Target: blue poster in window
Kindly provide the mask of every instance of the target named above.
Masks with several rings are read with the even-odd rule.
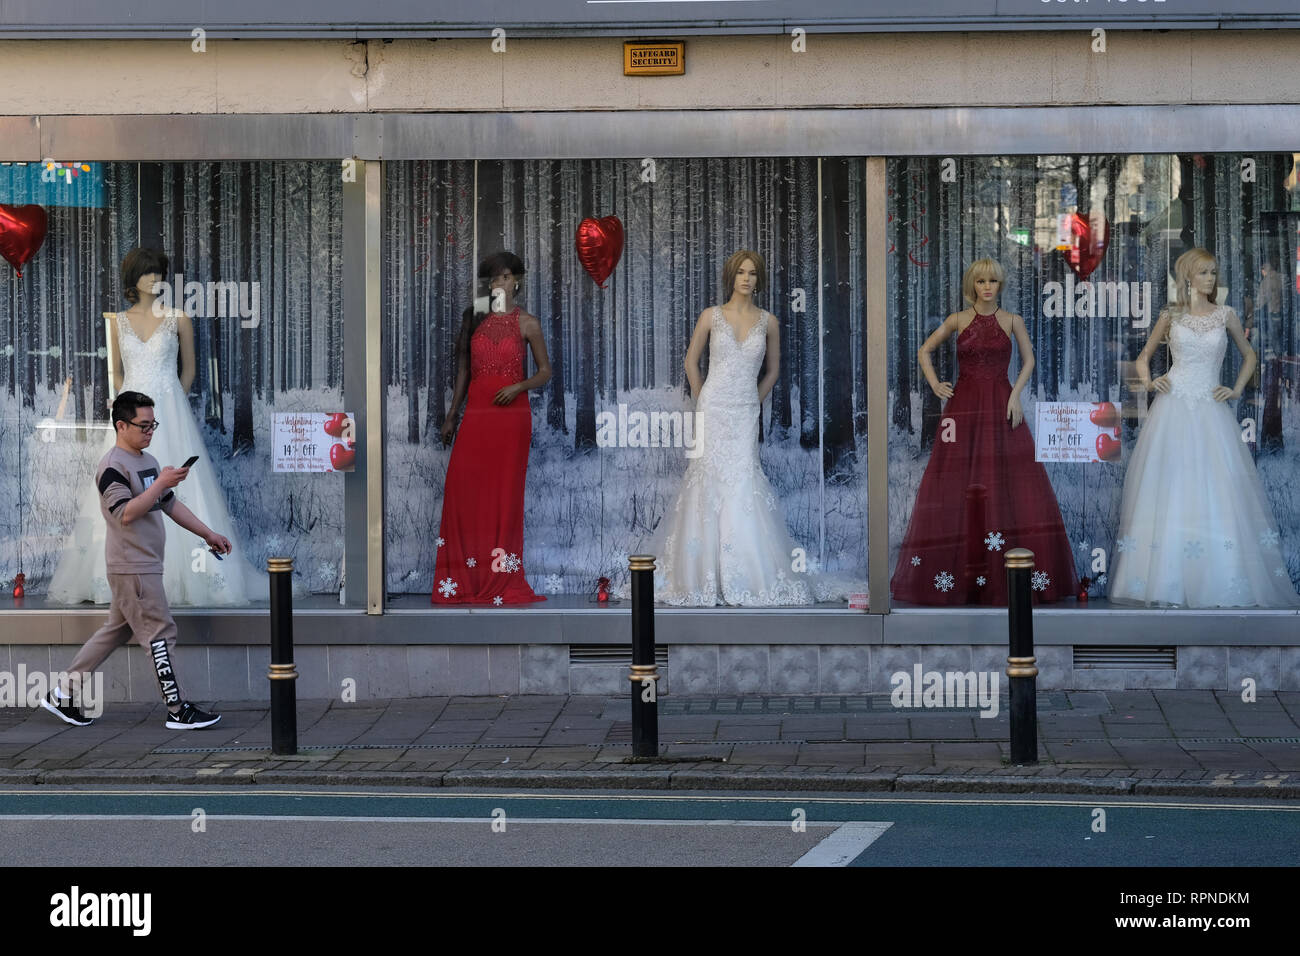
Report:
[[[0,202],[12,205],[38,204],[42,206],[101,207],[105,205],[103,163],[45,160],[40,162],[0,162]]]

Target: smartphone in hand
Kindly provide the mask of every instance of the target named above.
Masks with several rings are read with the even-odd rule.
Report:
[[[192,466],[199,459],[199,455],[194,455],[187,459],[181,467],[184,468],[188,468]]]

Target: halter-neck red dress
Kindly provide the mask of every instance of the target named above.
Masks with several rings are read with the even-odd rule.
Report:
[[[923,605],[1007,604],[1005,553],[1010,548],[1026,547],[1036,555],[1031,592],[1037,602],[1052,602],[1078,593],[1079,586],[1074,556],[1047,473],[1035,457],[1033,437],[1025,421],[1013,429],[1005,414],[1011,391],[1007,371],[1012,349],[1010,337],[1001,328],[994,314],[976,316],[957,338],[959,378],[941,416],[951,426],[940,425],[890,585],[894,600]],[[944,441],[946,430],[954,440]]]
[[[523,571],[524,492],[531,434],[531,414],[526,391],[505,406],[492,402],[499,389],[523,381],[526,341],[519,330],[518,308],[509,313],[489,313],[475,330],[470,343],[470,376],[465,412],[457,433],[446,477],[432,594],[433,604],[517,604],[546,600],[530,588]]]

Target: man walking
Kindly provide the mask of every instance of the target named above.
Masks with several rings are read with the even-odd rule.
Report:
[[[230,554],[230,541],[210,529],[176,498],[173,488],[187,477],[188,468],[162,467],[146,450],[159,423],[154,419],[154,400],[139,392],[125,390],[116,397],[111,412],[117,443],[100,461],[96,474],[101,510],[107,524],[106,561],[111,600],[109,620],[89,638],[68,667],[85,684],[85,679],[117,648],[134,638],[150,655],[168,711],[165,727],[177,730],[199,729],[216,723],[221,716],[208,714],[183,699],[171,660],[177,630],[168,605],[163,584],[165,532],[162,514],[199,536],[217,553]],[[42,702],[43,707],[70,724],[81,726],[90,724],[64,686],[56,686]]]

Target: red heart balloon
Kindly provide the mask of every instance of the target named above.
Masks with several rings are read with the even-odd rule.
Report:
[[[355,463],[355,446],[346,446],[340,443],[332,446],[330,452],[330,459],[332,467],[337,471],[344,471],[353,467]]]
[[[582,220],[575,235],[575,245],[579,260],[587,272],[600,288],[604,288],[604,284],[620,259],[624,246],[624,228],[618,217],[612,215],[597,219],[589,217]]]
[[[342,437],[346,419],[345,413],[334,413],[323,425],[323,429],[325,433],[333,437]]]
[[[1105,434],[1099,434],[1096,440],[1096,448],[1099,459],[1103,461],[1114,461],[1120,459],[1122,447],[1120,441],[1116,440]]]
[[[18,278],[22,276],[22,267],[39,249],[46,235],[48,224],[48,217],[43,207],[33,204],[17,207],[0,203],[0,253],[17,271]]]
[[[1110,235],[1110,226],[1104,215],[1100,217],[1101,227],[1099,236],[1095,234],[1090,220],[1076,212],[1071,214],[1070,224],[1073,241],[1071,248],[1065,252],[1067,264],[1080,280],[1086,280],[1099,264],[1108,246]]]
[[[1094,408],[1089,417],[1092,422],[1102,428],[1113,428],[1119,423],[1119,414],[1113,403],[1106,402],[1104,403],[1096,403]]]

